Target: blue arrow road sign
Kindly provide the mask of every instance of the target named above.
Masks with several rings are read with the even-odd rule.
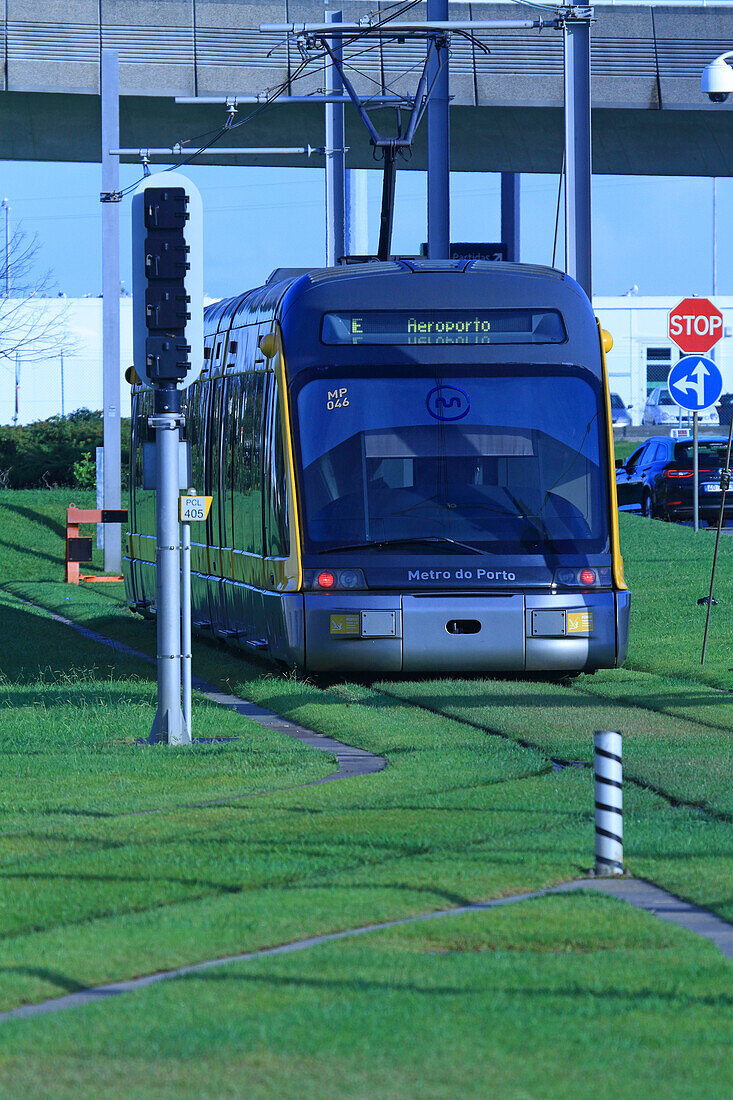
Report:
[[[705,356],[689,355],[678,360],[668,374],[667,386],[673,401],[690,412],[700,412],[715,404],[721,396],[723,385],[721,372],[713,360]]]

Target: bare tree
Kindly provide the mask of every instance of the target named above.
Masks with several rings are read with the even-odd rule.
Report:
[[[51,272],[39,273],[37,260],[40,249],[38,237],[29,237],[22,229],[17,229],[0,249],[0,353],[0,359],[13,360],[18,353],[26,363],[43,360],[59,354],[61,350],[70,355],[74,349],[68,328],[68,305],[63,297],[53,296],[54,284]]]

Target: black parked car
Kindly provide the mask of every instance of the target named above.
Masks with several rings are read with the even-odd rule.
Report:
[[[675,521],[693,520],[693,442],[691,438],[683,439],[657,437],[645,441],[625,462],[618,460],[616,471],[618,501],[620,510],[639,511],[649,517]],[[725,463],[727,444],[727,437],[706,437],[699,438],[699,517],[712,525],[717,524],[721,500],[720,475]],[[733,520],[733,490],[727,490],[724,521]]]

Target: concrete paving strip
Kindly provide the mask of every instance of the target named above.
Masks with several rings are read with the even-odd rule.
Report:
[[[385,768],[388,762],[385,758],[356,747],[348,745],[287,720],[281,716],[252,702],[222,691],[198,677],[192,676],[192,685],[199,693],[212,702],[229,708],[260,725],[285,734],[307,745],[335,756],[339,766],[335,772],[308,783],[282,789],[292,790],[342,779],[377,773]],[[123,654],[155,665],[155,660],[149,655],[91,629],[29,600],[11,593],[15,599],[45,613],[53,620],[71,628],[91,640]],[[268,794],[282,793],[282,790],[272,790],[218,798],[203,802],[192,803],[180,808],[202,807],[252,797],[261,797]],[[114,816],[133,816],[167,811],[152,809],[132,812],[128,815]]]
[[[161,982],[199,974],[214,968],[269,957],[299,952],[320,945],[414,923],[484,911],[532,899],[581,890],[596,890],[613,896],[664,919],[680,925],[712,941],[726,957],[733,957],[733,926],[714,914],[686,902],[647,882],[624,877],[609,879],[582,879],[546,889],[427,913],[307,938],[276,946],[205,961],[124,981],[114,982],[9,1010],[0,1013],[0,1024],[13,1019],[30,1018],[84,1006],[97,1001],[142,989]]]
[[[643,909],[661,919],[681,926],[713,942],[726,957],[733,958],[733,925],[714,913],[683,900],[653,884],[641,879],[624,876],[581,880],[555,888],[552,892],[561,893],[569,890],[586,889],[599,891],[620,899],[638,908]]]

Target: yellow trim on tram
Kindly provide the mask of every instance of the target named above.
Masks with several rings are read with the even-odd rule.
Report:
[[[288,382],[284,360],[282,332],[277,324],[272,335],[276,335],[278,344],[275,365],[275,373],[278,384],[278,391],[283,425],[289,487],[288,499],[289,503],[289,523],[291,538],[291,545],[288,566],[294,565],[297,573],[297,582],[296,591],[302,590],[303,578],[299,508],[295,467],[293,439],[290,411]]]
[[[602,378],[604,391],[608,442],[609,498],[611,511],[610,522],[610,530],[612,557],[612,568],[615,587],[620,590],[627,590],[623,569],[623,560],[620,549],[620,541],[618,519],[618,508],[615,466],[615,455],[610,398],[604,339],[604,331],[596,317],[598,330],[602,367]]]

